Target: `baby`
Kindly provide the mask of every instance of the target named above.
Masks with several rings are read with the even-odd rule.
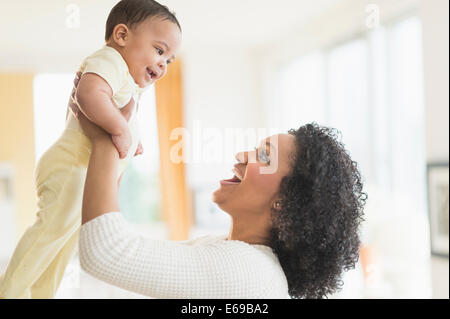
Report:
[[[77,88],[76,97],[80,110],[86,117],[109,133],[120,155],[119,176],[124,170],[129,159],[143,151],[139,141],[135,111],[127,121],[122,115],[119,109],[127,105],[133,97],[137,106],[142,92],[153,83],[165,76],[167,65],[174,59],[181,42],[181,28],[175,16],[164,6],[152,0],[122,0],[112,9],[107,20],[105,37],[106,45],[85,59],[80,67],[81,77]],[[68,110],[65,130],[62,135],[42,156],[36,168],[35,175],[38,199],[37,219],[34,225],[27,229],[17,246],[0,283],[0,298],[51,298],[55,296],[66,267],[75,249],[81,224],[81,208],[84,183],[92,144],[83,133],[75,117]]]

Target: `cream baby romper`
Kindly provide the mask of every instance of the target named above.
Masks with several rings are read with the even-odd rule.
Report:
[[[35,182],[37,190],[38,202],[37,220],[32,226],[28,228],[20,240],[17,246],[0,283],[0,298],[54,298],[67,265],[75,249],[81,224],[81,209],[85,178],[91,150],[91,144],[88,138],[83,134],[78,122],[71,112],[68,112],[65,129],[60,137],[44,154],[40,159],[35,170]],[[117,107],[121,108],[128,104],[132,96],[138,104],[143,89],[138,86],[130,74],[126,63],[119,52],[106,45],[85,59],[80,69],[83,74],[88,72],[97,74],[107,81],[113,92],[113,100]],[[128,162],[135,154],[139,141],[139,134],[137,125],[136,112],[132,113],[129,123],[132,136],[132,143],[127,157],[119,162],[119,175],[123,172]]]

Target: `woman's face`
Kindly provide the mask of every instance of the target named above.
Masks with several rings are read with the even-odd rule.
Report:
[[[236,158],[238,162],[234,167],[235,175],[232,179],[220,181],[220,188],[213,193],[213,200],[221,209],[225,211],[233,217],[241,216],[252,217],[256,217],[266,215],[277,199],[278,191],[282,178],[290,173],[291,169],[290,155],[292,154],[295,148],[295,136],[288,134],[279,134],[267,138],[261,142],[256,150],[249,151],[236,154]]]

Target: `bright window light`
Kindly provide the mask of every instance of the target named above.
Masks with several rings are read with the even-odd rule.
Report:
[[[281,93],[279,97],[280,108],[279,106],[282,130],[285,131],[292,128],[297,128],[312,121],[321,122],[325,121],[325,105],[324,92],[325,88],[323,84],[325,75],[324,70],[324,61],[322,52],[316,52],[295,61],[284,68],[281,73],[280,82],[280,87]]]
[[[74,74],[68,73],[61,73],[57,74],[39,74],[35,76],[33,88],[34,90],[34,119],[35,137],[36,163],[46,150],[53,144],[63,131],[65,126],[65,119],[67,107],[71,91],[73,86]]]

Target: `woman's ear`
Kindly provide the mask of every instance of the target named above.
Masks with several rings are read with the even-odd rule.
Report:
[[[276,210],[277,211],[281,210],[281,201],[279,200],[275,200],[272,205],[272,208]]]
[[[124,24],[119,24],[115,26],[112,34],[113,40],[115,43],[121,47],[124,47],[129,38],[129,31],[128,27]]]

